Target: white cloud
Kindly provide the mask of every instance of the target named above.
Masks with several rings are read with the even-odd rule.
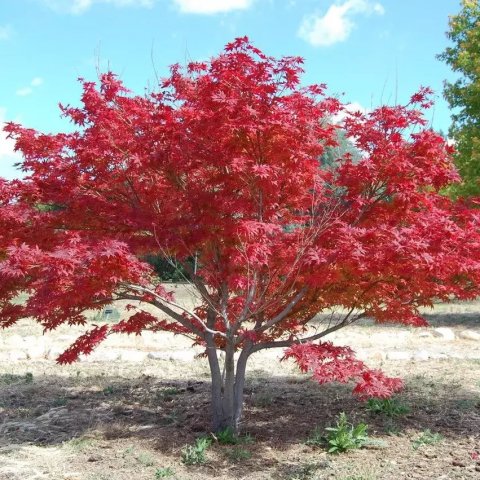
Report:
[[[40,77],[36,77],[34,78],[33,78],[30,84],[32,87],[36,87],[42,85],[43,83],[43,79]]]
[[[20,154],[14,151],[14,141],[7,138],[7,134],[3,130],[5,125],[6,109],[1,107],[0,108],[0,177],[8,179],[18,178],[24,175],[14,167],[14,164],[19,162],[21,158]]]
[[[160,0],[37,0],[58,13],[67,13],[76,15],[83,14],[96,4],[107,4],[116,7],[152,7],[156,2],[160,3]],[[194,14],[202,14],[206,15],[219,13],[223,13],[235,10],[241,10],[249,8],[255,0],[169,0],[179,9],[181,13]]]
[[[299,36],[314,46],[329,46],[347,39],[355,26],[354,17],[360,15],[369,15],[373,14],[382,15],[385,13],[385,9],[380,3],[369,0],[347,0],[342,3],[337,2],[331,5],[324,15],[317,13],[305,16],[303,20],[298,32]]]
[[[373,12],[377,14],[382,15],[385,13],[385,8],[379,3],[375,3],[373,7]]]
[[[345,110],[351,113],[359,112],[363,113],[367,113],[369,110],[363,106],[363,105],[358,102],[354,101],[347,104],[345,104]]]
[[[16,94],[18,96],[27,96],[32,94],[34,90],[34,89],[43,84],[43,79],[40,77],[34,77],[31,81],[29,86],[23,87],[17,89]]]
[[[254,0],[173,0],[175,4],[179,7],[181,12],[185,13],[200,14],[212,14],[226,12],[234,10],[241,10],[249,8]]]
[[[359,113],[365,114],[370,111],[358,102],[355,101],[344,105],[344,109],[334,116],[333,117],[333,122],[338,124],[344,120],[348,115],[350,113],[361,112]]]
[[[0,26],[0,40],[8,40],[11,36],[13,32],[13,31],[10,25],[2,25],[4,26]]]
[[[33,93],[33,89],[30,87],[23,87],[16,90],[16,95],[19,96],[27,96],[32,94]]]
[[[133,6],[144,7],[149,7],[153,6],[155,0],[39,0],[53,10],[60,13],[81,14],[87,11],[92,5],[101,3],[108,4],[119,7]]]

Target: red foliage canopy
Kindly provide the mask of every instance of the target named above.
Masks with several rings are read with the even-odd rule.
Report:
[[[190,334],[197,343],[206,344],[211,336],[217,347],[254,350],[293,346],[289,354],[310,367],[317,381],[343,380],[352,375],[361,379],[356,392],[382,395],[399,387],[353,359],[350,350],[335,350],[328,342],[313,347],[308,343],[363,317],[423,326],[418,307],[431,305],[432,299],[472,298],[478,294],[480,240],[477,212],[442,195],[440,190],[457,178],[445,140],[428,128],[419,108],[429,107],[428,88],[414,95],[408,106],[380,107],[366,114],[345,112],[339,100],[325,96],[325,85],[300,86],[301,58],[270,58],[241,37],[226,47],[225,52],[206,63],[190,63],[184,70],[176,64],[155,93],[144,96],[132,95],[112,72],[101,76],[99,85],[84,80],[80,107],[62,106],[62,112],[77,126],[73,133],[43,134],[10,122],[5,128],[24,157],[22,168],[28,173],[24,180],[0,181],[0,326],[8,327],[23,317],[32,317],[50,330],[65,322],[83,325],[85,309],[101,309],[115,298],[141,300],[159,308],[159,318],[135,308],[130,318],[114,326],[96,328],[79,339],[58,361],[70,362],[93,348],[111,332],[139,333],[146,328]],[[193,311],[184,310],[155,279],[151,267],[142,260],[147,252],[170,256],[181,262],[195,255],[200,269],[190,275],[203,303]],[[340,128],[359,152],[359,159],[345,153],[332,168],[321,168],[319,160],[325,149],[336,145]],[[340,307],[348,313],[336,317],[329,327],[315,334],[308,333],[307,324],[317,313]],[[24,306],[14,301],[19,292],[29,293]]]

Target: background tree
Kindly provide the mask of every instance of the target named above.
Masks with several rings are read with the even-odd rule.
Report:
[[[29,316],[49,330],[64,324],[86,324],[85,309],[100,309],[119,298],[131,301],[128,319],[91,328],[57,359],[66,364],[89,352],[110,334],[163,330],[187,336],[204,348],[211,372],[213,429],[237,428],[241,419],[246,368],[250,355],[265,349],[287,347],[286,358],[293,358],[319,382],[356,380],[356,395],[386,397],[401,387],[400,379],[392,379],[356,360],[351,349],[315,341],[368,315],[380,322],[426,325],[418,310],[435,299],[472,298],[478,293],[480,247],[477,215],[438,193],[457,178],[447,145],[438,134],[424,128],[425,122],[417,107],[429,107],[426,89],[414,95],[407,106],[381,107],[367,114],[347,112],[341,125],[328,121],[343,110],[338,100],[324,96],[324,85],[300,86],[301,58],[270,58],[240,37],[209,62],[191,63],[183,70],[176,64],[154,95],[133,96],[111,72],[101,76],[99,86],[83,80],[82,107],[61,107],[76,126],[75,132],[48,135],[11,123],[6,127],[24,158],[25,180],[0,181],[0,324],[5,328]],[[185,269],[198,298],[198,306],[189,309],[176,302],[168,287],[158,282],[151,265],[143,260],[147,254],[175,258]],[[343,131],[362,155],[354,161],[348,153],[332,168],[319,168],[319,159],[328,147],[337,146],[337,131]],[[308,324],[320,312],[332,312],[330,322],[313,329]],[[24,306],[14,301],[20,291],[29,293]],[[193,271],[190,260],[196,256],[198,269]],[[39,209],[38,204],[56,207]]]
[[[152,266],[156,275],[160,281],[169,282],[188,282],[190,278],[189,274],[182,264],[185,262],[189,262],[189,271],[192,270],[195,272],[196,266],[195,258],[186,259],[182,262],[178,262],[175,258],[170,257],[160,254],[150,254],[145,255],[144,260]]]
[[[322,168],[335,168],[336,165],[350,155],[353,162],[357,161],[361,157],[361,153],[357,150],[352,142],[346,137],[346,133],[338,128],[336,135],[336,144],[331,146],[326,146],[321,156],[320,160]]]
[[[452,115],[452,124],[449,130],[449,136],[455,140],[457,152],[455,156],[455,162],[461,175],[463,182],[450,189],[456,195],[467,196],[478,195],[480,191],[480,47],[480,8],[478,0],[461,0],[462,10],[450,18],[449,29],[446,36],[454,43],[438,57],[446,63],[461,76],[455,82],[445,82],[444,95],[450,106],[454,111]]]

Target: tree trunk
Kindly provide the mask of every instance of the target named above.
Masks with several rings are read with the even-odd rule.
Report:
[[[233,345],[227,345],[225,352],[224,372],[222,376],[216,348],[212,339],[207,339],[207,353],[211,374],[211,392],[212,400],[211,404],[212,412],[212,429],[214,433],[228,428],[232,429],[235,434],[238,434],[243,410],[243,396],[245,381],[246,366],[249,355],[249,349],[243,349],[235,366],[234,350]]]

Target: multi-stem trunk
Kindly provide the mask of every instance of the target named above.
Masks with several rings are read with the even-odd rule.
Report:
[[[246,365],[250,353],[248,348],[242,350],[237,360],[235,359],[234,352],[234,348],[231,343],[227,344],[224,352],[225,356],[222,369],[219,362],[218,351],[211,337],[207,341],[207,352],[212,379],[211,390],[212,400],[211,404],[212,408],[212,428],[215,433],[228,428],[232,429],[234,433],[238,433],[243,410],[243,397],[245,381]]]

